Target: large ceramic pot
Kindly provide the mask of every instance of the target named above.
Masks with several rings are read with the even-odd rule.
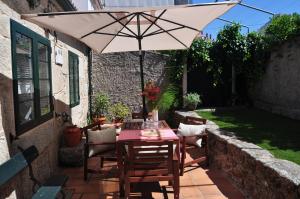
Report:
[[[64,134],[64,138],[65,142],[68,147],[73,147],[79,144],[81,140],[82,136],[82,133],[80,128],[79,128],[75,125],[71,126],[69,126],[65,128],[63,132]]]

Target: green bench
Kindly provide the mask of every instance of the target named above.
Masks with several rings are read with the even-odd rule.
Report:
[[[26,168],[29,167],[29,171],[30,179],[34,182],[33,189],[34,194],[32,199],[55,199],[60,193],[62,196],[62,198],[66,198],[63,191],[63,187],[68,179],[68,177],[64,175],[56,175],[51,177],[43,184],[38,181],[35,177],[32,168],[31,163],[37,158],[39,154],[37,149],[35,146],[31,146],[24,150],[19,147],[22,152],[16,154],[10,159],[0,165],[0,190],[7,185],[10,181],[12,179],[20,173]]]

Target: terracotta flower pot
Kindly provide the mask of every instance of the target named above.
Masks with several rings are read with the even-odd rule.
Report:
[[[105,116],[101,116],[99,117],[94,117],[93,120],[95,123],[98,122],[100,122],[101,125],[105,123],[106,119],[106,117]]]
[[[79,144],[81,140],[82,136],[81,129],[79,128],[75,125],[73,126],[69,126],[65,128],[63,132],[64,134],[64,138],[65,142],[68,147],[73,147]]]

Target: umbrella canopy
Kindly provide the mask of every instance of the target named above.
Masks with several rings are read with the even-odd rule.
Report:
[[[79,40],[97,52],[104,53],[132,51],[139,51],[140,59],[141,81],[142,92],[144,89],[143,65],[142,50],[159,50],[182,49],[189,48],[193,40],[203,28],[215,19],[226,12],[238,3],[238,1],[228,1],[213,3],[163,7],[143,8],[130,8],[119,10],[105,10],[81,12],[63,12],[22,15],[22,18],[34,23],[42,27],[55,30],[71,36]],[[144,117],[146,112],[145,103],[145,97],[143,97]]]
[[[225,2],[177,6],[146,8],[130,8],[119,10],[105,10],[81,12],[65,12],[22,15],[22,18],[49,29],[53,29],[71,36],[81,41],[97,52],[106,53],[113,52],[136,51],[140,50],[137,40],[138,36],[142,39],[141,44],[143,50],[158,50],[181,49],[185,49],[189,47],[194,39],[205,26],[237,4],[237,1],[227,1]]]

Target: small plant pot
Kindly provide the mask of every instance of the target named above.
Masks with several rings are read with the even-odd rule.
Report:
[[[64,136],[64,138],[65,142],[68,147],[72,147],[76,146],[80,143],[82,136],[81,129],[79,128],[75,125],[71,126],[69,126],[65,128],[63,132]]]
[[[120,118],[117,118],[112,121],[116,124],[119,123],[123,123],[124,119]]]
[[[100,122],[101,125],[105,123],[106,119],[106,117],[105,116],[101,116],[99,117],[94,117],[93,120],[95,123],[98,122]]]
[[[192,111],[196,109],[197,108],[197,104],[187,104],[186,106],[187,110]]]

